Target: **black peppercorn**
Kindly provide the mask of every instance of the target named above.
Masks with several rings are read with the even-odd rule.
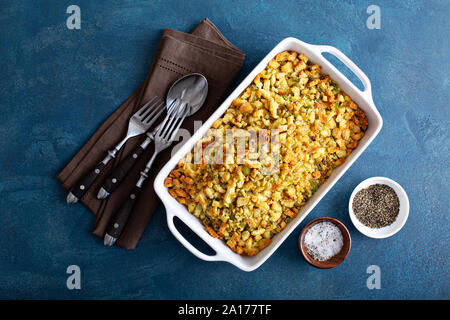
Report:
[[[400,206],[398,196],[392,188],[383,184],[376,184],[368,187],[357,192],[352,203],[352,207],[356,217],[361,223],[371,228],[381,228],[392,224],[396,219],[398,215]]]

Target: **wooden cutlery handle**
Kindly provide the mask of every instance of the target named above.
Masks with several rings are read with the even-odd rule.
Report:
[[[141,188],[135,186],[131,193],[113,217],[110,222],[107,229],[106,228],[106,233],[113,237],[117,239],[121,234],[132,211],[137,198],[141,189]]]
[[[79,200],[86,193],[100,173],[106,166],[108,164],[103,161],[101,162],[100,162],[91,170],[80,179],[71,190],[71,193],[77,197]]]
[[[129,153],[125,159],[121,162],[119,164],[113,171],[110,176],[106,179],[102,187],[110,194],[115,191],[131,169],[136,163],[139,157],[141,156],[145,149],[138,145],[133,151]]]

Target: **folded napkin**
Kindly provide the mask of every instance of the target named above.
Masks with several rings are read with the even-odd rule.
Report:
[[[208,19],[205,19],[189,34],[170,29],[164,30],[150,71],[145,81],[100,127],[57,177],[67,191],[89,170],[105,157],[106,153],[123,138],[127,130],[129,118],[147,101],[156,95],[165,99],[168,88],[180,77],[192,73],[201,73],[207,78],[209,87],[208,96],[204,105],[197,113],[185,119],[182,127],[193,133],[194,120],[206,120],[218,106],[241,68],[245,55],[228,41]],[[96,223],[93,233],[99,237],[103,237],[109,221],[128,195],[139,177],[139,173],[143,168],[153,153],[153,144],[150,145],[116,191],[103,201],[96,198],[97,193],[103,181],[126,155],[146,137],[142,135],[129,140],[98,178],[81,200],[96,216]],[[170,157],[172,148],[169,148],[159,154],[125,227],[116,244],[128,249],[134,249],[160,201],[153,188],[154,178]]]

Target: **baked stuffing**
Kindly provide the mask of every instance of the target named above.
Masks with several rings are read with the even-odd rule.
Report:
[[[165,185],[176,200],[187,207],[188,211],[200,219],[209,234],[224,241],[235,252],[242,255],[253,256],[269,244],[273,236],[283,230],[290,221],[295,218],[307,201],[327,179],[335,168],[342,164],[364,135],[368,125],[366,115],[340,88],[329,76],[321,73],[321,67],[310,62],[306,56],[293,51],[286,51],[278,54],[230,106],[221,118],[214,122],[212,128],[222,131],[242,129],[247,130],[277,130],[279,142],[279,169],[276,174],[266,174],[260,169],[265,165],[258,161],[212,163],[205,160],[199,163],[192,162],[193,151],[187,154],[165,180]],[[215,139],[207,133],[196,145],[204,150]],[[248,143],[247,142],[245,152],[248,158]],[[223,144],[224,151],[231,146]]]

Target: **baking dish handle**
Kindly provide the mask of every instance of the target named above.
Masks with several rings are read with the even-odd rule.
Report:
[[[167,220],[168,226],[173,235],[180,241],[183,246],[196,256],[201,259],[207,261],[225,261],[225,259],[220,255],[216,252],[216,254],[214,255],[207,255],[203,253],[193,246],[190,242],[185,239],[177,229],[173,223],[173,219],[176,215],[172,213],[166,207]],[[201,237],[203,241],[204,239],[203,238]],[[182,221],[185,223],[187,222]],[[188,227],[190,227],[189,224]]]
[[[323,51],[332,54],[348,67],[360,80],[364,86],[364,90],[362,92],[359,88],[355,88],[358,90],[364,95],[368,97],[372,100],[371,84],[370,81],[363,71],[352,61],[343,53],[335,47],[322,45],[316,45],[315,47],[319,52],[322,56]]]

